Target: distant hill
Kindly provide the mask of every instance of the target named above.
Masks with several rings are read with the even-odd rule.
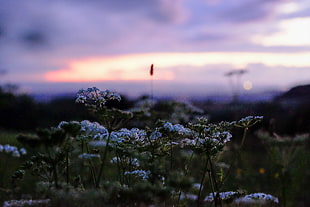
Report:
[[[297,86],[292,88],[288,91],[280,95],[275,98],[276,101],[283,101],[288,100],[295,101],[310,102],[310,84],[306,85]]]

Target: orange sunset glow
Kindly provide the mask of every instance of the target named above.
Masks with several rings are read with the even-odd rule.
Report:
[[[202,67],[206,65],[223,64],[228,64],[235,68],[243,68],[252,63],[259,63],[271,67],[275,66],[294,67],[310,67],[310,61],[308,60],[310,53],[292,53],[288,54],[284,53],[252,53],[232,52],[234,53],[224,52],[220,53],[216,52],[206,52],[202,53],[160,53],[140,54],[128,55],[108,56],[88,58],[69,61],[67,68],[47,72],[45,75],[45,80],[52,82],[74,82],[93,81],[116,80],[145,80],[149,79],[149,75],[148,71],[150,64],[155,63],[155,74],[153,78],[163,80],[172,80],[176,77],[173,71],[173,67],[182,66],[186,68],[186,66]]]

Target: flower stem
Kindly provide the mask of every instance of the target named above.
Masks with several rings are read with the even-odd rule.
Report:
[[[94,187],[99,188],[100,181],[102,176],[103,176],[103,171],[105,163],[105,162],[107,155],[109,144],[111,138],[110,137],[109,135],[106,143],[106,146],[104,152],[102,160],[101,160],[102,162],[100,166],[100,168],[96,183],[96,186]]]
[[[242,148],[244,144],[246,138],[247,130],[248,132],[248,127],[247,127],[245,128],[244,129],[242,139],[240,146],[240,148]]]

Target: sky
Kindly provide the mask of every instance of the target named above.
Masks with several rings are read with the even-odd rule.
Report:
[[[310,0],[132,0],[128,1],[118,0],[30,0],[24,1],[18,0],[2,1],[0,4],[0,84],[10,83],[19,85],[22,91],[32,93],[74,92],[80,89],[95,86],[103,90],[110,89],[129,94],[148,94],[152,87],[155,94],[199,95],[237,92],[243,93],[278,90],[284,91],[293,86],[310,83]],[[154,64],[154,76],[149,75],[150,64]]]

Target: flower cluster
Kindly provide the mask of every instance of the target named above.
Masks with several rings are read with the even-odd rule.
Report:
[[[109,136],[109,133],[107,129],[98,123],[96,122],[91,122],[87,120],[85,120],[80,122],[82,135],[81,138],[89,138],[93,140],[97,140],[101,141],[105,139]]]
[[[1,145],[0,143],[0,152],[11,153],[12,156],[15,157],[20,157],[22,155],[28,154],[27,153],[26,149],[22,148],[18,149],[16,146],[12,146],[8,144],[4,145]]]
[[[145,130],[143,130],[136,128],[129,129],[125,128],[123,128],[118,131],[115,131],[111,133],[111,141],[118,144],[125,143],[132,143],[130,144],[139,143],[144,143],[146,136],[147,135]]]
[[[14,207],[18,206],[22,207],[23,206],[44,206],[49,204],[50,203],[50,199],[45,199],[43,200],[15,200],[5,201],[3,205],[3,207],[11,207],[15,206]]]
[[[110,161],[110,163],[115,164],[122,162],[124,164],[130,165],[129,164],[133,167],[139,167],[140,165],[140,163],[138,159],[136,158],[131,158],[124,156],[123,157],[119,158],[121,157],[113,157]]]
[[[78,92],[76,100],[77,103],[81,103],[85,105],[86,107],[95,108],[103,108],[108,101],[115,100],[120,101],[121,99],[120,95],[114,92],[108,91],[110,90],[101,91],[97,88],[95,87],[91,87],[93,88],[89,88],[86,90],[82,89]]]
[[[187,138],[181,140],[180,142],[180,146],[184,148],[185,147],[187,147],[195,149],[199,151],[206,151],[212,154],[222,150],[222,149],[227,142],[229,142],[232,137],[232,136],[229,132],[225,131],[223,132],[215,132],[209,135],[205,134],[201,135],[197,133],[196,134],[193,139]]]
[[[273,196],[269,194],[261,193],[254,193],[252,194],[246,195],[235,200],[234,202],[237,203],[259,203],[270,202],[279,203],[279,202],[278,198]]]
[[[239,195],[239,193],[237,192],[231,191],[227,191],[229,192],[224,192],[216,193],[218,192],[210,193],[204,200],[204,201],[209,202],[213,202],[214,200],[214,195],[217,196],[219,196],[220,199],[224,201],[224,200],[228,200],[233,198],[237,195]]]
[[[242,128],[244,127],[247,128],[252,126],[263,119],[263,116],[248,116],[246,117],[245,117],[236,122],[235,121],[235,126],[239,127],[243,127]]]
[[[175,132],[180,135],[189,135],[191,134],[191,130],[187,128],[180,124],[173,124],[169,122],[165,122],[163,126],[163,128],[169,131],[170,132]]]
[[[100,155],[98,154],[94,154],[82,153],[84,154],[80,154],[78,157],[78,158],[83,159],[90,160],[88,159],[96,158],[100,158]]]
[[[135,170],[133,171],[127,171],[123,174],[128,175],[134,175],[143,179],[144,180],[148,179],[151,172],[149,171],[139,170]]]

